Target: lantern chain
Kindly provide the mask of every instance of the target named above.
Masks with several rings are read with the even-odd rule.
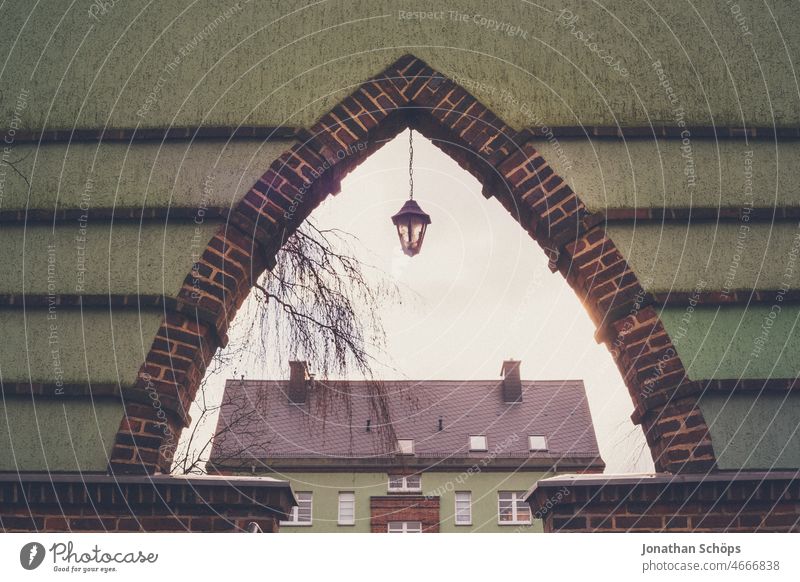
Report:
[[[414,200],[413,199],[414,190],[413,173],[413,129],[409,129],[409,177],[410,195],[410,199]]]

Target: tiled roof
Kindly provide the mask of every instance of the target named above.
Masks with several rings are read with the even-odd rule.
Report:
[[[522,381],[523,401],[511,404],[503,402],[500,380],[485,381],[391,381],[383,383],[389,415],[397,439],[414,439],[416,458],[484,457],[511,458],[538,456],[549,458],[574,457],[599,459],[599,451],[582,381]],[[211,455],[212,460],[289,458],[326,460],[383,458],[395,455],[391,432],[378,427],[380,417],[375,410],[379,400],[370,394],[375,389],[365,382],[315,382],[306,404],[291,404],[286,395],[288,383],[284,381],[227,380],[225,400],[218,423],[217,434]],[[469,452],[469,435],[487,435],[489,452]],[[528,435],[546,435],[548,452],[528,452]],[[443,430],[438,430],[441,417]]]

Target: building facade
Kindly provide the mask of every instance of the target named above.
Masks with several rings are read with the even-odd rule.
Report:
[[[388,0],[241,2],[225,10],[214,0],[148,3],[44,0],[3,4],[0,25],[5,64],[0,73],[3,148],[0,166],[0,241],[5,252],[0,281],[0,324],[8,341],[0,342],[0,472],[19,478],[21,489],[37,489],[39,476],[59,472],[81,483],[86,474],[147,475],[169,472],[173,452],[212,356],[220,348],[243,301],[291,233],[341,186],[341,179],[405,127],[424,134],[480,181],[488,204],[500,204],[532,238],[584,304],[630,391],[632,424],[642,427],[658,476],[649,486],[677,512],[669,477],[741,484],[744,477],[763,503],[759,516],[787,530],[798,530],[799,508],[783,501],[797,498],[797,475],[800,470],[800,393],[797,389],[800,303],[797,221],[800,217],[800,108],[794,64],[800,51],[800,12],[790,3],[694,1],[690,12],[681,3],[660,3],[656,11],[633,1],[492,4],[492,20],[520,25],[525,37],[491,29],[478,18],[453,19],[451,2],[428,0],[401,10]],[[597,516],[579,504],[572,523],[591,531]],[[485,0],[463,0],[459,15],[487,15]],[[716,496],[708,493],[696,502],[703,514],[717,515]],[[407,15],[421,10],[449,14],[446,20],[417,20]],[[619,486],[619,499],[639,503],[635,492]],[[730,520],[710,520],[709,530],[726,531]],[[611,64],[582,40],[592,36]],[[661,517],[646,527],[672,529]]]
[[[562,473],[602,472],[604,465],[599,453],[582,381],[529,382],[520,380],[520,362],[504,362],[501,381],[396,381],[377,384],[362,382],[317,382],[307,376],[304,363],[293,362],[289,382],[229,380],[208,471],[226,474],[267,474],[290,482],[298,502],[289,519],[280,523],[282,532],[542,532],[542,523],[525,502],[525,492],[540,479]]]

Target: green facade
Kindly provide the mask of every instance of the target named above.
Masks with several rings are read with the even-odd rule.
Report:
[[[498,491],[527,491],[538,479],[553,475],[542,472],[505,472],[485,471],[469,475],[457,472],[426,471],[422,473],[422,495],[440,498],[440,533],[479,532],[483,533],[522,532],[542,532],[541,519],[533,519],[531,525],[500,525],[498,521]],[[294,492],[312,492],[312,524],[308,526],[281,525],[281,532],[312,532],[316,533],[349,532],[370,533],[370,496],[399,495],[388,491],[388,474],[375,472],[287,472],[274,473],[277,478],[289,480]],[[472,495],[472,525],[455,525],[455,491],[470,491]],[[355,493],[356,525],[338,525],[338,495],[343,492]]]
[[[527,103],[548,125],[626,125],[673,124],[676,116],[652,65],[660,62],[684,108],[687,124],[732,125],[747,123],[784,126],[798,123],[791,55],[800,50],[793,5],[779,2],[766,11],[757,1],[739,2],[752,30],[748,37],[725,6],[713,0],[698,0],[691,7],[667,3],[648,9],[634,0],[612,0],[601,5],[577,1],[505,2],[488,5],[483,1],[411,0],[400,6],[390,0],[287,1],[267,7],[262,2],[204,0],[187,5],[182,2],[118,2],[102,14],[90,12],[93,0],[81,0],[72,5],[54,0],[36,6],[24,5],[4,13],[0,53],[11,55],[1,79],[13,94],[26,87],[33,98],[24,116],[27,127],[159,127],[197,125],[222,126],[238,124],[308,126],[365,79],[410,51],[444,74],[468,77],[490,89],[474,91],[481,101],[516,128],[533,125],[530,112],[501,91]],[[496,32],[481,24],[481,17],[520,26],[528,38]],[[576,36],[580,30],[621,64],[617,69],[607,65]],[[404,17],[400,11],[445,11],[444,18],[424,19]],[[15,102],[5,98],[0,117],[9,118]],[[450,11],[472,17],[463,22],[451,17]],[[568,26],[569,12],[578,17],[573,29]]]
[[[0,406],[0,471],[23,472],[44,470],[49,473],[66,472],[105,472],[123,412],[122,402],[107,399],[95,400],[90,407],[81,401],[64,397],[55,400],[37,399],[33,405],[30,398],[6,397]]]
[[[408,52],[455,79],[515,129],[532,127],[544,155],[593,212],[690,208],[744,211],[750,207],[775,208],[775,215],[747,221],[674,220],[669,223],[612,223],[608,232],[648,292],[703,291],[800,290],[796,220],[781,218],[783,209],[800,206],[800,145],[797,141],[727,140],[691,135],[691,181],[682,139],[596,139],[590,135],[546,141],[546,126],[689,126],[790,128],[800,126],[793,61],[800,51],[799,12],[789,3],[738,2],[743,21],[717,0],[644,6],[635,0],[510,2],[411,0],[402,6],[403,11],[444,12],[442,19],[405,17],[391,0],[294,0],[272,4],[221,0],[99,3],[92,0],[5,3],[0,11],[0,54],[8,56],[0,73],[0,124],[15,171],[0,164],[0,212],[19,212],[20,219],[0,225],[0,246],[5,249],[0,294],[162,295],[173,297],[220,222],[205,216],[207,206],[232,207],[293,140],[202,139],[42,144],[14,140],[14,131],[240,126],[307,127],[368,78]],[[0,313],[0,379],[5,383],[56,382],[132,385],[163,317],[162,310],[118,311],[61,306],[56,310],[60,349],[54,365],[47,309],[22,309],[20,300]],[[776,297],[774,302],[716,308],[663,308],[661,317],[692,380],[798,377],[798,307]],[[773,404],[747,393],[755,414],[703,402],[718,420],[711,428],[715,450],[726,466],[769,468],[783,446],[794,446],[791,435],[774,433],[759,442],[761,425]],[[36,451],[39,435],[25,400],[5,405],[17,413],[0,422],[0,435],[13,429],[30,469],[48,470],[48,461]],[[95,439],[95,426],[77,421],[68,427],[54,423],[52,446]],[[85,211],[87,218],[52,223],[32,220],[35,212]],[[122,417],[121,406],[98,415],[99,435],[112,434]],[[588,34],[625,69],[608,67],[574,32]],[[527,34],[513,36],[481,26],[480,16],[519,25]],[[68,405],[81,418],[89,418],[96,404],[78,399]],[[794,404],[781,413],[781,427],[799,423]],[[146,210],[175,209],[168,219],[149,219]],[[14,470],[13,458],[2,456],[0,470]],[[780,463],[800,467],[795,456],[782,455]],[[67,460],[72,452],[65,446],[56,456]],[[749,459],[729,451],[757,451]],[[449,11],[472,16],[461,23]],[[94,452],[90,466],[102,466]],[[667,84],[678,101],[667,98]]]
[[[662,311],[662,320],[688,373],[690,380],[725,379],[794,378],[800,373],[800,363],[796,357],[800,348],[800,336],[797,332],[800,305],[783,305],[777,299],[774,305],[752,305],[748,307],[721,307],[669,308]]]
[[[735,396],[707,394],[700,399],[700,408],[709,425],[713,440],[719,468],[725,470],[747,469],[760,470],[777,470],[794,469],[800,466],[800,431],[796,420],[800,414],[800,395],[761,393],[757,399],[744,395]]]

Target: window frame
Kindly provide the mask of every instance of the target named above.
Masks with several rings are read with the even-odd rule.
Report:
[[[356,522],[356,518],[355,514],[356,510],[356,497],[354,491],[342,491],[338,494],[337,517],[337,524],[341,526],[354,526]],[[352,514],[351,521],[343,521],[342,516],[342,505],[344,496],[350,496],[352,507]]]
[[[524,500],[525,491],[498,491],[497,517],[498,521],[498,525],[532,525],[532,513],[529,505]],[[501,519],[501,509],[500,505],[501,501],[501,495],[508,494],[512,495],[512,504],[511,508],[512,512],[512,520],[507,520],[505,521]],[[519,520],[519,504],[524,504],[528,516],[527,520]]]
[[[469,449],[470,452],[487,452],[489,444],[487,435],[469,435],[468,439]],[[483,447],[473,447],[473,439],[483,439]]]
[[[299,516],[300,504],[296,505],[291,508],[291,520],[281,520],[278,524],[282,526],[303,527],[308,527],[313,525],[313,492],[309,491],[297,491],[295,493],[295,497],[299,503],[301,500],[299,496],[308,496],[308,509],[309,517],[308,521],[299,521]]]
[[[417,493],[422,491],[422,476],[419,474],[412,474],[410,475],[388,475],[387,486],[387,491],[391,493],[393,492],[406,493]],[[408,478],[416,478],[419,482],[417,487],[410,487],[408,484]],[[392,487],[392,479],[401,479],[401,487]]]
[[[549,445],[548,440],[546,435],[528,435],[529,452],[545,452],[549,450]],[[538,447],[534,447],[532,439],[541,438],[544,442],[544,447],[542,448]]]
[[[387,533],[423,533],[423,527],[421,521],[391,521],[387,523]],[[393,523],[394,525],[401,524],[401,531],[392,531],[392,527]],[[418,529],[416,526],[413,531],[410,531],[409,524],[418,524]]]
[[[472,526],[472,498],[471,491],[456,491],[454,495],[454,526]],[[466,496],[468,515],[468,521],[459,521],[459,496]]]

